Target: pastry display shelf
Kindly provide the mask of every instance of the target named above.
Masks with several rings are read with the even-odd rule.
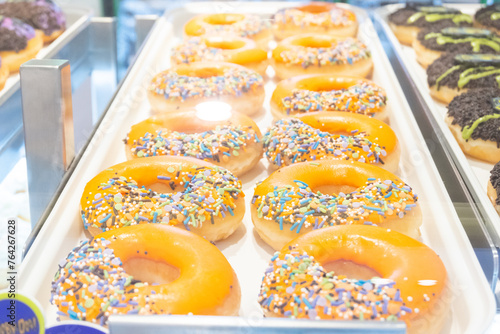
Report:
[[[417,62],[414,50],[410,47],[401,45],[389,27],[387,16],[402,6],[397,4],[381,7],[375,10],[374,15],[375,23],[380,36],[385,42],[385,48],[390,58],[399,80],[405,88],[406,99],[411,100],[412,110],[424,135],[430,140],[426,143],[433,154],[434,159],[439,166],[440,173],[443,179],[449,178],[448,170],[452,170],[460,176],[457,181],[447,180],[445,183],[451,196],[455,196],[454,202],[459,204],[465,201],[454,189],[460,182],[468,190],[465,194],[473,204],[470,208],[462,208],[462,222],[466,230],[479,258],[496,294],[498,311],[500,312],[500,294],[498,261],[494,261],[494,267],[488,259],[490,247],[494,252],[493,256],[497,258],[500,245],[500,218],[487,196],[486,189],[490,171],[493,167],[492,163],[483,162],[465,155],[446,124],[444,118],[447,110],[445,105],[434,100],[430,95],[427,80],[426,70]],[[465,13],[472,15],[481,7],[477,4],[447,4],[447,6],[461,9]],[[469,224],[472,216],[480,224]],[[440,168],[446,165],[452,165],[446,168]],[[439,150],[443,147],[444,151]]]
[[[200,13],[235,12],[256,14],[268,19],[280,8],[298,4],[289,2],[187,3],[167,13],[157,20],[133,66],[129,71],[90,139],[65,176],[55,199],[38,225],[32,237],[33,243],[19,269],[18,289],[36,298],[42,305],[49,325],[56,322],[56,308],[49,303],[51,281],[60,260],[80,241],[88,238],[80,221],[79,200],[86,182],[103,169],[126,159],[122,141],[131,125],[149,116],[149,105],[146,98],[146,88],[153,75],[169,66],[168,51],[182,39],[182,26],[190,18]],[[386,89],[389,102],[390,122],[403,148],[398,174],[417,191],[423,213],[422,240],[440,255],[448,271],[453,294],[443,333],[479,333],[487,330],[495,314],[495,305],[490,285],[486,280],[441,177],[422,136],[407,100],[386,55],[371,21],[364,10],[353,8],[360,22],[359,37],[371,49],[375,67],[372,79]],[[404,323],[344,322],[314,322],[263,318],[256,299],[264,270],[273,252],[253,230],[249,204],[255,184],[272,172],[264,158],[253,170],[242,178],[243,190],[246,194],[247,211],[241,227],[229,238],[216,244],[230,262],[239,278],[242,289],[242,302],[239,317],[161,316],[148,317],[128,316],[111,317],[109,324],[111,333],[185,333],[190,332],[213,333],[241,331],[252,333],[303,332],[306,327],[311,334],[334,330],[341,332],[404,332]],[[271,79],[266,82],[265,110],[254,118],[263,131],[271,125],[272,119],[269,112],[269,99],[277,82]],[[455,198],[463,196],[463,206],[467,212],[473,209],[459,180],[453,179],[458,185],[451,195]],[[494,264],[497,259],[486,238],[484,248]],[[480,222],[471,214],[470,221],[476,231],[482,232]],[[456,176],[452,170],[444,170],[450,176]],[[272,69],[268,69],[268,75],[273,76]]]

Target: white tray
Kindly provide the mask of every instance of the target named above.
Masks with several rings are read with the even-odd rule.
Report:
[[[390,28],[387,19],[388,15],[402,6],[396,4],[378,8],[375,12],[376,17],[379,21],[386,32],[391,42],[395,47],[395,51],[399,54],[404,63],[407,70],[432,113],[438,124],[449,146],[457,164],[461,166],[469,185],[472,186],[483,206],[486,214],[497,234],[500,238],[500,218],[494,207],[491,203],[487,195],[487,185],[490,176],[490,172],[494,165],[465,155],[448,127],[444,121],[447,111],[446,105],[435,100],[430,95],[427,80],[426,70],[419,65],[416,58],[416,54],[413,48],[400,44]],[[447,4],[447,6],[457,8],[468,14],[473,15],[482,6],[478,4]]]
[[[38,53],[35,58],[40,59],[48,59],[54,55],[75,35],[88,24],[91,13],[90,10],[81,7],[71,6],[62,6],[61,8],[66,18],[66,30],[58,38],[48,45],[43,47]],[[20,86],[20,77],[18,72],[10,75],[7,79],[4,88],[0,90],[0,105],[4,103]]]
[[[274,2],[204,3],[188,3],[159,19],[142,52],[110,107],[104,119],[31,248],[20,268],[19,288],[37,298],[46,310],[48,324],[55,323],[56,309],[49,304],[51,281],[60,260],[85,236],[79,212],[79,201],[86,182],[103,169],[125,160],[122,140],[133,124],[148,117],[149,107],[146,97],[146,88],[153,75],[169,66],[169,49],[181,40],[183,24],[195,14],[217,12],[232,12],[253,13],[268,17],[280,8],[298,4]],[[483,273],[432,160],[372,24],[365,11],[355,8],[360,23],[359,36],[372,50],[375,67],[373,79],[387,90],[391,112],[390,120],[403,148],[398,174],[418,192],[424,218],[422,232],[424,242],[435,250],[442,258],[448,271],[453,288],[452,307],[443,333],[478,333],[484,331],[491,322],[495,311],[494,299]],[[216,244],[229,260],[239,278],[242,289],[242,299],[240,315],[252,319],[262,318],[262,314],[256,300],[264,270],[273,253],[254,231],[250,216],[249,204],[255,184],[269,175],[268,162],[263,159],[251,172],[242,178],[247,205],[247,212],[242,225],[230,238]],[[255,118],[263,132],[271,123],[269,104],[270,96],[276,84],[272,79],[266,83],[265,113]]]

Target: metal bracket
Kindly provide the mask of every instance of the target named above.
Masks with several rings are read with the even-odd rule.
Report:
[[[158,15],[137,15],[133,18],[135,18],[135,29],[136,37],[135,50],[138,51],[147,37],[150,31],[159,17]]]
[[[64,174],[75,156],[72,101],[71,92],[71,77],[69,61],[59,60],[33,59],[22,65],[20,69],[24,132],[28,172],[30,205],[32,227],[36,223],[50,201]]]

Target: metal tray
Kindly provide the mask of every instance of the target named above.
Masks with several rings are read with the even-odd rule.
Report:
[[[183,24],[191,17],[200,13],[227,12],[253,13],[268,18],[281,7],[298,5],[296,3],[268,2],[208,3],[204,2],[187,4],[166,14],[158,20],[134,66],[124,82],[49,216],[20,267],[19,288],[39,300],[45,310],[49,326],[56,321],[56,308],[49,304],[50,283],[59,262],[79,241],[86,238],[79,214],[79,200],[86,182],[103,169],[125,160],[125,155],[122,140],[133,124],[149,116],[149,105],[146,98],[146,88],[153,75],[169,66],[168,54],[172,46],[181,41]],[[440,255],[448,271],[453,291],[451,307],[443,333],[483,332],[492,321],[495,310],[493,296],[432,159],[399,84],[390,65],[367,13],[360,9],[354,8],[360,24],[359,36],[372,51],[375,68],[372,79],[386,89],[389,98],[390,118],[391,125],[398,136],[403,149],[398,174],[415,189],[419,196],[423,214],[422,240]],[[273,252],[254,232],[248,209],[242,226],[228,239],[216,244],[229,260],[239,278],[242,289],[242,299],[239,326],[250,332],[252,325],[268,319],[262,319],[262,313],[256,300],[264,270]],[[156,329],[169,325],[168,330],[183,328],[187,332],[190,325],[203,322],[203,317],[180,316],[173,319],[167,316],[155,316],[153,321],[140,317],[125,317],[111,317],[111,327],[128,328],[127,332],[144,332],[156,325]],[[269,175],[268,162],[263,159],[253,170],[242,178],[248,208],[255,184]],[[271,79],[266,84],[265,111],[255,118],[262,131],[271,125],[272,118],[269,112],[269,101],[276,82]],[[369,322],[359,322],[358,328],[376,330],[377,325]],[[282,329],[294,327],[294,321],[283,319],[289,326],[277,327]],[[273,75],[272,69],[268,69],[268,74]],[[208,326],[202,332],[211,331]],[[228,319],[221,322],[232,322]]]
[[[400,44],[388,25],[387,16],[402,6],[396,4],[378,8],[375,12],[375,18],[379,21],[395,50],[404,64],[408,72],[440,129],[443,135],[453,159],[465,181],[467,185],[472,192],[483,215],[491,231],[496,242],[496,246],[500,247],[500,218],[494,207],[491,203],[487,195],[487,184],[489,180],[490,172],[494,165],[465,155],[453,135],[444,121],[447,110],[446,105],[435,100],[430,95],[427,80],[426,70],[420,66],[416,59],[415,51],[410,47]],[[447,4],[447,6],[461,9],[465,13],[473,15],[482,6],[478,4]]]

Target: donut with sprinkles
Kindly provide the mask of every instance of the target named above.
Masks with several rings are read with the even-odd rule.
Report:
[[[254,227],[262,239],[274,249],[280,249],[286,244],[300,235],[310,231],[336,225],[376,225],[398,231],[415,238],[420,236],[419,228],[422,222],[422,218],[417,196],[410,187],[395,175],[379,167],[360,162],[327,159],[318,161],[297,163],[278,169],[256,187],[251,203],[251,211]]]
[[[323,34],[302,34],[300,35],[292,36],[281,41],[272,53],[273,67],[279,79],[283,79],[306,74],[317,74],[344,75],[362,77],[366,77],[372,74],[373,64],[370,51],[365,44],[354,38],[338,38]]]
[[[127,159],[164,155],[187,156],[207,161],[229,170],[237,176],[243,175],[257,164],[261,158],[263,150],[261,133],[256,123],[247,116],[234,112],[230,112],[226,115],[221,113],[221,119],[213,118],[219,116],[211,110],[206,112],[194,111],[169,113],[147,119],[137,124],[133,125],[125,140]]]
[[[195,62],[225,62],[234,63],[245,67],[255,71],[263,76],[268,66],[268,60],[267,51],[262,48],[257,47],[256,43],[248,38],[232,37],[206,36],[208,37],[196,37],[190,38],[173,48],[171,59],[172,64],[189,64]]]
[[[153,114],[177,111],[183,111],[195,109],[198,104],[209,101],[219,101],[231,105],[232,109],[246,115],[252,115],[262,110],[262,106],[264,99],[264,81],[261,75],[254,71],[236,64],[221,62],[194,62],[196,63],[178,65],[156,75],[152,80],[147,93]]]
[[[258,299],[266,317],[283,317],[296,319],[327,320],[389,321],[405,321],[409,334],[439,333],[443,325],[450,306],[450,289],[445,266],[439,256],[432,250],[420,242],[400,233],[377,227],[359,226],[336,226],[314,231],[297,238],[275,253],[264,275]],[[377,277],[369,276],[360,268],[366,268],[375,273]],[[335,271],[326,271],[325,264],[333,267]],[[354,264],[354,268],[345,265],[347,263]]]
[[[97,175],[87,183],[80,201],[83,226],[94,236],[100,232],[117,229],[131,225],[155,223],[171,225],[186,229],[211,241],[223,239],[230,235],[239,227],[245,211],[244,194],[241,189],[241,182],[227,170],[201,160],[185,157],[160,156],[132,160],[112,166]]]
[[[358,25],[356,16],[352,11],[334,4],[322,2],[311,2],[305,5],[294,7],[281,9],[274,15],[272,28],[275,39],[280,40],[295,35],[306,33],[319,33],[328,34],[340,37],[355,37],[357,32]]]
[[[211,243],[192,233],[171,226],[147,224],[131,226],[102,233],[91,239],[81,242],[60,264],[52,283],[51,303],[57,306],[58,320],[83,320],[105,326],[110,315],[135,314],[146,315],[161,314],[237,315],[240,303],[240,289],[237,277],[224,255]],[[213,284],[215,278],[217,284]]]
[[[331,159],[363,162],[381,167],[391,172],[398,170],[400,151],[397,138],[393,130],[384,122],[362,115],[340,112],[321,112],[307,114],[297,118],[278,120],[265,134],[263,140],[265,154],[271,164],[277,168],[298,162]]]
[[[314,75],[305,75],[290,78],[280,81],[273,92],[270,105],[272,115],[277,119],[315,112],[324,111],[342,111],[361,114],[376,118],[387,123],[388,121],[387,98],[385,90],[373,82],[362,78],[338,76],[332,75],[316,74]]]

